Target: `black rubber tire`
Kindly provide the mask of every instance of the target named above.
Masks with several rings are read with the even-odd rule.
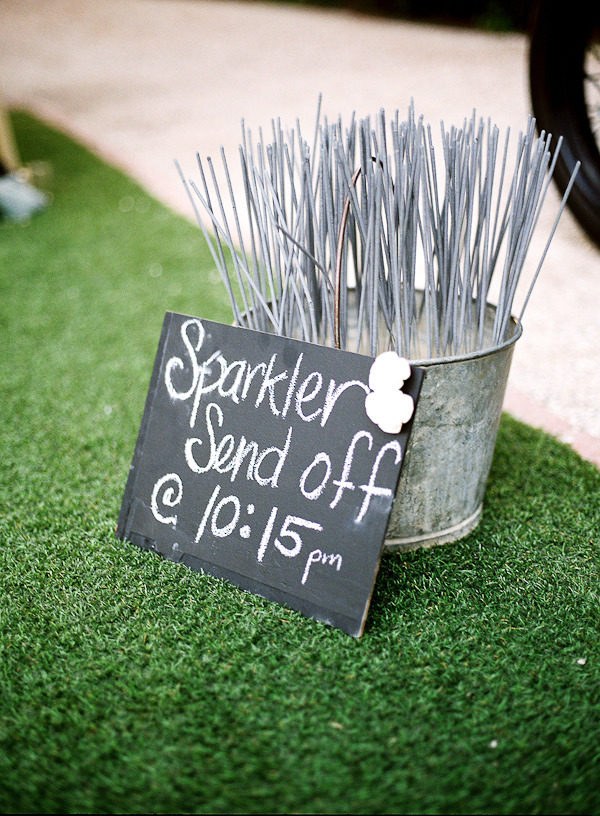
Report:
[[[552,134],[554,142],[561,134],[564,140],[553,178],[562,194],[566,188],[577,160],[581,161],[581,167],[568,200],[568,206],[577,221],[593,242],[600,247],[600,152],[586,103],[584,66],[586,54],[597,37],[600,11],[597,3],[572,0],[567,5],[537,0],[534,4],[529,35],[529,80],[532,110],[538,130]]]

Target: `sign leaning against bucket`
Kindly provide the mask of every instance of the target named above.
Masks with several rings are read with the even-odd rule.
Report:
[[[166,312],[141,425],[119,516],[117,536],[195,569],[199,569],[356,636],[363,633],[389,519],[424,373],[389,351],[374,360],[366,356],[174,313]]]

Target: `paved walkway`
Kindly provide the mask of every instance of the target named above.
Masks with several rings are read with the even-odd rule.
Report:
[[[291,125],[298,118],[307,127],[313,124],[319,92],[324,96],[324,112],[331,117],[375,114],[379,108],[404,113],[412,97],[417,111],[437,129],[439,121],[458,125],[473,111],[516,134],[525,127],[530,110],[527,83],[527,43],[525,37],[449,29],[269,3],[181,0],[2,0],[0,35],[0,90],[9,106],[25,108],[59,126],[126,171],[170,207],[191,219],[190,205],[173,166],[175,158],[193,171],[195,154],[215,155],[222,145],[230,157],[236,156],[242,117],[252,128],[269,127],[274,116]],[[566,212],[554,238],[524,320],[524,333],[516,348],[505,405],[511,414],[564,440],[600,466],[600,254]],[[550,230],[559,198],[553,192],[531,248],[531,266],[535,268]]]

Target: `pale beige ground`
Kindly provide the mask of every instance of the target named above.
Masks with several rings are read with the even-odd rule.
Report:
[[[417,111],[436,128],[440,121],[459,125],[473,111],[516,134],[525,127],[530,108],[527,81],[527,43],[524,36],[491,34],[368,18],[352,14],[261,3],[173,0],[2,0],[0,26],[0,89],[8,106],[23,107],[64,129],[125,170],[173,209],[192,219],[190,205],[174,168],[175,158],[193,172],[196,152],[215,156],[223,145],[229,157],[236,157],[242,117],[252,128],[269,127],[273,116],[292,126],[298,117],[307,130],[313,126],[318,94],[323,93],[325,114],[347,118],[353,110],[361,117],[381,109],[405,112],[412,97]],[[505,406],[514,416],[553,433],[600,466],[600,255],[568,213],[563,216],[524,319],[524,333],[515,351]],[[531,248],[531,268],[539,261],[559,199],[553,192]]]

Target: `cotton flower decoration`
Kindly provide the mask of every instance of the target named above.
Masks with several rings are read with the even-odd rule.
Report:
[[[411,396],[402,392],[403,383],[410,377],[411,371],[409,362],[392,350],[381,354],[376,358],[371,367],[369,377],[369,387],[371,391],[365,398],[365,410],[370,420],[386,433],[395,434],[399,433],[403,425],[409,421],[414,411],[414,403]]]

